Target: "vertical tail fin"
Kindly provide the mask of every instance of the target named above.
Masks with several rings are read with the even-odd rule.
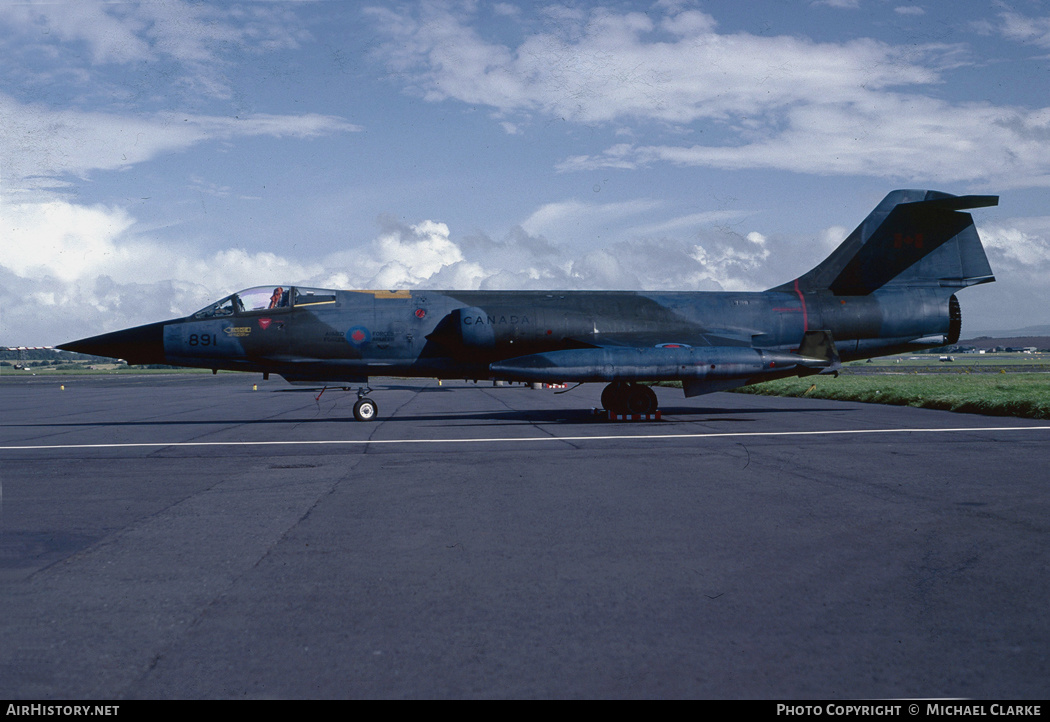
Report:
[[[936,286],[954,289],[995,280],[970,215],[961,210],[998,205],[998,196],[956,196],[932,190],[897,190],[891,192],[827,259],[796,280],[772,290],[830,291],[839,296],[855,296],[866,295],[885,285]]]

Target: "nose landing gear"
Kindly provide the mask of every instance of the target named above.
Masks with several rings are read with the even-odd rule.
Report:
[[[377,404],[365,395],[372,390],[369,388],[360,388],[358,391],[358,399],[353,408],[354,418],[359,421],[369,421],[374,420],[378,412]]]
[[[601,402],[604,408],[615,414],[649,414],[657,412],[658,400],[654,391],[648,386],[630,382],[613,382],[606,386],[601,395]]]

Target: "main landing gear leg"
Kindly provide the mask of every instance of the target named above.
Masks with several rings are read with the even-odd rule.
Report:
[[[654,391],[648,386],[631,382],[613,382],[606,386],[601,395],[601,401],[604,408],[615,414],[649,414],[657,412],[658,400]]]
[[[369,388],[360,388],[358,391],[358,399],[353,408],[353,412],[356,420],[361,421],[369,421],[374,420],[378,412],[377,404],[365,395],[372,390]]]

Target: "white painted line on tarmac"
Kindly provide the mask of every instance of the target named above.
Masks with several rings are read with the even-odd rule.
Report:
[[[720,432],[698,433],[566,436],[475,438],[452,439],[308,440],[252,441],[211,441],[85,444],[23,445],[0,446],[0,451],[28,451],[37,450],[190,447],[228,447],[349,445],[353,446],[376,445],[409,445],[462,444],[580,442],[588,441],[665,440],[734,438],[761,438],[854,435],[932,433],[975,433],[1037,431],[1050,431],[1050,426],[1032,426],[929,428],[895,428],[762,432]]]

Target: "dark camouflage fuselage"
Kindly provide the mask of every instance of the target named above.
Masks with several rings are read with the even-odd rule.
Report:
[[[793,281],[763,292],[491,291],[351,291],[282,286],[259,287],[233,294],[191,316],[72,342],[62,348],[127,359],[130,363],[156,363],[279,374],[292,381],[361,383],[374,376],[392,376],[541,381],[605,381],[615,383],[678,379],[690,395],[788,375],[834,371],[842,361],[939,346],[958,340],[961,322],[956,290],[994,280],[970,214],[961,210],[997,204],[995,196],[954,196],[933,190],[893,190],[827,259]]]
[[[369,376],[420,376],[444,378],[489,378],[492,363],[527,355],[560,350],[608,347],[740,347],[796,352],[807,329],[829,329],[844,360],[922,347],[913,340],[949,332],[949,300],[931,291],[909,289],[848,298],[824,294],[761,292],[756,293],[336,291],[332,303],[239,312],[224,318],[174,320],[163,324],[164,362],[208,368],[277,373],[292,379],[352,381]]]

